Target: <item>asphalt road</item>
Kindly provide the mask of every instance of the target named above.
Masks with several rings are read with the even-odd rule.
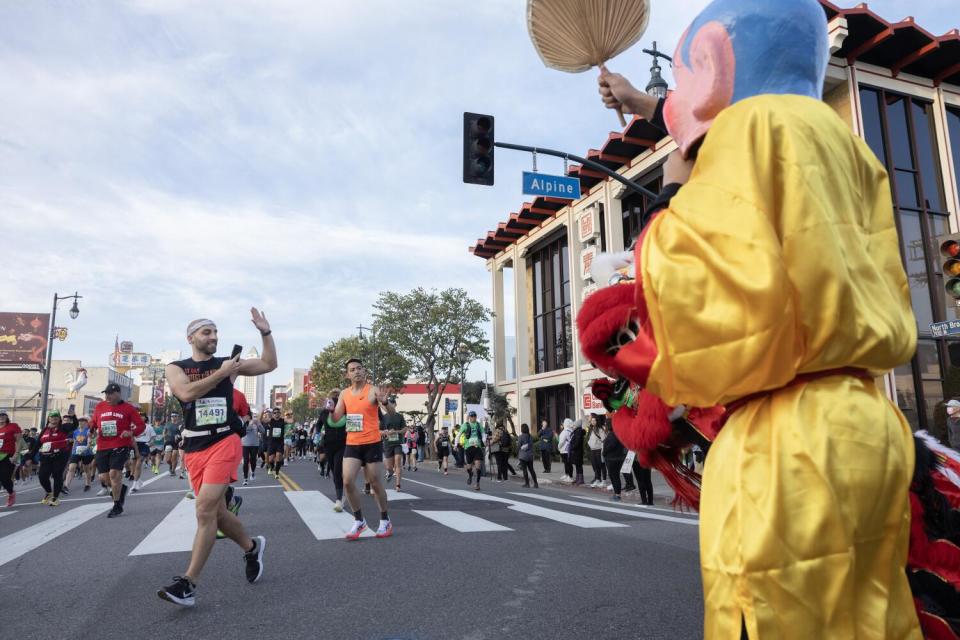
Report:
[[[240,514],[250,533],[266,535],[265,574],[255,586],[244,581],[242,552],[229,539],[218,542],[198,586],[196,608],[183,610],[159,599],[155,591],[186,569],[192,537],[192,501],[185,500],[186,481],[144,471],[147,488],[128,497],[124,516],[108,521],[109,500],[83,493],[75,480],[72,495],[56,508],[41,506],[36,481],[21,488],[17,506],[0,510],[0,638],[128,639],[145,635],[169,638],[278,640],[300,638],[440,640],[626,638],[701,638],[702,611],[695,517],[662,508],[609,503],[604,492],[551,485],[536,491],[522,489],[516,479],[500,485],[485,477],[481,492],[467,491],[464,473],[452,470],[446,478],[430,465],[406,476],[401,496],[389,505],[394,537],[347,542],[341,537],[350,517],[335,518],[330,507],[334,487],[306,460],[287,465],[285,487],[261,472],[250,487],[237,489],[245,500]],[[364,497],[364,511],[373,529],[380,515],[371,497]]]

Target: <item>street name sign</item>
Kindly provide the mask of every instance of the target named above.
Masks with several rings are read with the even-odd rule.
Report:
[[[578,178],[545,174],[525,171],[523,175],[523,194],[574,200],[581,198],[580,182]]]
[[[949,320],[951,321],[936,322],[930,324],[931,335],[935,338],[937,338],[954,335],[960,335],[960,320]]]

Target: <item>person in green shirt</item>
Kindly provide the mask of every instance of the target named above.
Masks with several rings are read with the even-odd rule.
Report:
[[[387,480],[395,477],[395,487],[398,492],[401,488],[402,466],[402,436],[406,426],[405,418],[396,411],[396,398],[392,397],[387,400],[386,413],[382,416],[380,427],[383,439],[384,463],[387,470]]]
[[[461,439],[464,448],[468,473],[468,485],[473,484],[474,474],[476,476],[475,492],[480,490],[481,467],[483,459],[483,427],[477,420],[476,411],[470,411],[461,431]]]

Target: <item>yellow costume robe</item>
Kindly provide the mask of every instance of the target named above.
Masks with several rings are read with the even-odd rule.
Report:
[[[901,260],[887,174],[870,150],[827,105],[804,96],[764,95],[743,100],[721,112],[704,140],[690,179],[650,226],[638,253],[649,314],[659,352],[648,381],[648,388],[670,405],[713,406],[767,389],[773,392],[750,402],[732,415],[709,452],[703,479],[700,542],[707,639],[739,639],[743,622],[752,640],[799,638],[806,640],[921,637],[905,572],[910,521],[908,495],[914,456],[910,426],[872,380],[840,375],[782,388],[799,374],[848,367],[864,368],[877,375],[911,359],[916,346],[916,326]]]

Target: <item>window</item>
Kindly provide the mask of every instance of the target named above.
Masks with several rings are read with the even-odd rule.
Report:
[[[624,249],[628,249],[642,229],[642,216],[651,203],[650,199],[640,194],[631,192],[629,196],[622,198],[622,208]],[[634,181],[657,194],[662,189],[662,167],[658,167]]]
[[[912,362],[897,368],[894,372],[898,405],[914,429],[934,429],[935,410],[944,398],[946,380],[952,377],[944,373],[950,365],[947,340],[931,338],[930,323],[956,317],[942,287],[937,237],[949,233],[949,223],[934,130],[934,111],[930,102],[879,89],[861,87],[860,92],[866,142],[886,167],[890,176],[891,189],[902,254],[909,284],[912,307],[917,320],[919,338],[917,352]]]
[[[569,257],[566,233],[558,238],[549,241],[530,255],[533,274],[535,366],[535,372],[538,373],[571,367],[573,363],[572,328],[570,297],[570,276]]]
[[[564,418],[574,418],[575,409],[573,388],[568,384],[555,386],[536,389],[536,396],[534,413],[537,417],[536,428],[539,432],[542,420],[547,420],[548,424],[553,428],[555,433],[559,433]]]
[[[954,166],[956,167],[956,174],[955,178],[958,193],[960,193],[960,107],[949,107],[947,110],[947,123],[948,135],[952,152]]]

